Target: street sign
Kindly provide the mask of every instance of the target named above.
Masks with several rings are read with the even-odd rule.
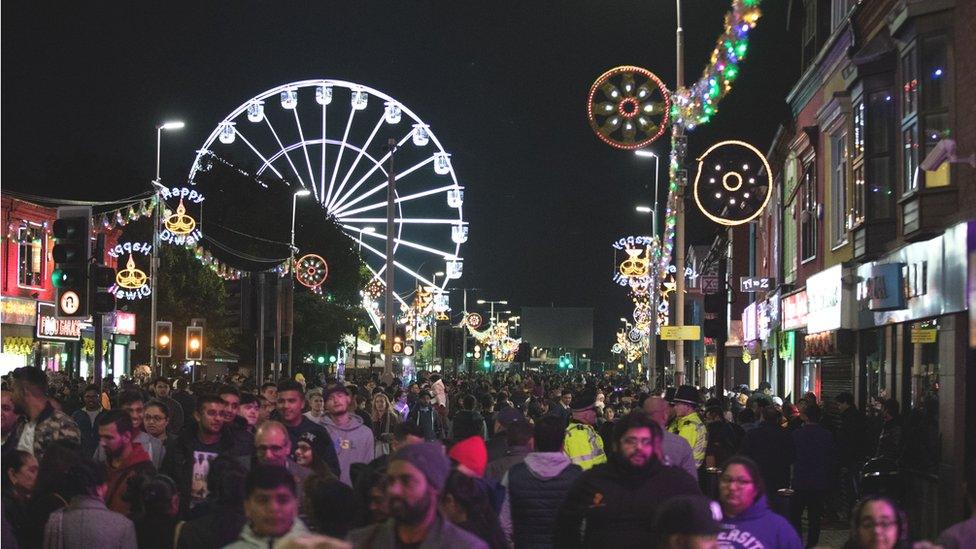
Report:
[[[937,340],[937,334],[938,330],[934,328],[930,329],[913,328],[911,331],[911,344],[924,343],[935,343]]]
[[[72,290],[68,290],[61,294],[59,301],[60,307],[60,313],[66,316],[70,316],[76,314],[79,310],[81,306],[81,302],[77,293]]]
[[[740,291],[745,293],[760,292],[767,292],[772,290],[776,284],[775,278],[765,277],[740,277]]]
[[[700,326],[661,326],[660,331],[661,340],[699,340],[701,337],[701,330]]]
[[[719,278],[717,274],[700,275],[700,283],[703,294],[715,294],[719,292]]]

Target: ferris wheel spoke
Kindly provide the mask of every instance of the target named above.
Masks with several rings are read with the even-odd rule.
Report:
[[[298,115],[298,106],[296,105],[294,109],[292,109],[299,135],[309,175],[309,184],[318,199],[318,192],[316,187],[307,146],[303,133],[302,127]]]
[[[355,199],[347,202],[343,207],[334,209],[334,214],[338,216],[351,207],[387,187],[388,181],[384,180],[383,182],[377,185],[368,191],[360,195]],[[434,158],[432,154],[424,160],[418,163],[404,171],[396,175],[395,182],[432,162]]]
[[[290,157],[286,148],[282,142],[270,121],[269,117],[265,115],[264,120],[271,132],[292,169],[301,185],[305,187],[304,181],[302,179],[301,175]]]
[[[467,223],[458,219],[428,218],[395,218],[394,223],[403,224],[454,224],[467,225]],[[345,223],[386,223],[387,219],[385,217],[365,218],[357,218],[348,217],[338,219]]]
[[[425,197],[458,188],[454,184],[450,185],[399,197],[395,199],[396,204]],[[386,207],[388,202],[384,201],[375,203],[368,206],[364,206],[353,210],[346,210],[339,213],[341,220],[343,216],[348,216],[361,213],[367,211]]]
[[[429,286],[437,286],[425,277],[399,262],[394,259],[393,264],[405,273],[409,274],[419,281]],[[363,247],[369,250],[379,257],[385,262],[387,257],[384,253],[366,243],[363,243]]]
[[[262,173],[265,167],[270,168],[280,179],[284,179],[283,175],[280,173],[262,153],[258,151],[256,147],[235,127],[234,130],[236,135],[259,157],[263,163],[262,169],[258,170],[258,176]]]
[[[335,205],[332,211],[337,211],[343,209],[345,203],[365,181],[369,179],[390,157],[390,153],[388,150],[382,157],[374,161],[374,166],[362,177],[361,177],[353,187],[349,189],[343,197],[335,201]],[[397,147],[401,146],[413,135],[413,131],[406,134],[403,138],[398,141]]]
[[[346,144],[348,141],[348,137],[355,115],[356,110],[354,107],[350,107],[350,112],[344,133],[341,145],[340,145],[335,165],[333,169],[325,202],[327,206],[332,203],[333,190],[338,171]]]
[[[457,259],[457,256],[453,253],[440,250],[420,244],[398,238],[394,238],[394,242],[411,248],[426,252],[451,260]],[[349,225],[342,225],[347,229],[353,232],[360,233],[385,241],[388,237],[384,234],[375,232],[362,232],[356,227]]]
[[[369,136],[365,142],[361,147],[356,157],[351,166],[347,171],[342,181],[336,191],[333,200],[327,205],[327,209],[331,209],[334,205],[335,199],[338,199],[339,196],[355,170],[363,156],[365,151],[370,145],[378,131],[384,121],[385,116],[381,115]]]
[[[322,135],[321,156],[320,191],[317,197],[320,197],[326,194],[325,183],[326,159],[326,146],[327,140],[326,123],[327,105],[322,103]],[[321,197],[317,199],[321,201]]]

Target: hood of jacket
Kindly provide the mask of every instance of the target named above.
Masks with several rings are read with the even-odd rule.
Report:
[[[764,494],[754,502],[751,506],[738,516],[734,517],[727,517],[727,520],[732,521],[740,525],[748,522],[764,520],[770,511],[767,498]]]
[[[118,467],[113,467],[107,460],[107,471],[109,476],[120,474],[129,470],[145,462],[151,462],[151,458],[147,451],[143,448],[142,444],[133,442],[132,445],[132,450],[126,458]]]
[[[351,432],[363,426],[363,420],[355,413],[350,412],[347,414],[348,420],[344,425],[340,426],[334,422],[331,416],[325,415],[322,420],[322,424],[331,429],[335,429],[340,431]]]
[[[526,455],[524,462],[533,476],[542,480],[547,480],[557,476],[567,467],[572,463],[569,457],[563,451],[557,452],[533,452]]]

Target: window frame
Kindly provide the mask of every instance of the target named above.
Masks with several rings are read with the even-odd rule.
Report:
[[[831,243],[833,251],[848,243],[848,201],[847,197],[850,161],[849,159],[848,132],[846,127],[843,127],[829,136],[831,148]]]
[[[48,275],[48,249],[47,235],[45,229],[42,224],[33,222],[26,222],[17,227],[17,237],[16,241],[17,255],[17,261],[16,265],[17,273],[17,286],[24,289],[41,290],[45,289],[44,282]],[[25,275],[23,258],[26,245],[21,232],[25,231],[30,231],[37,236],[40,243],[40,269],[39,273],[40,279],[38,284],[31,284],[25,280],[24,273]],[[33,256],[33,238],[29,247]]]
[[[818,200],[815,165],[816,159],[814,155],[810,155],[806,160],[801,163],[801,178],[802,182],[798,183],[799,206],[801,206],[799,214],[799,256],[801,265],[817,259],[818,237]],[[808,213],[806,222],[803,219],[803,213]]]

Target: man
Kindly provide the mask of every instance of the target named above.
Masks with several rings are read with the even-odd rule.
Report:
[[[767,407],[764,411],[765,416],[758,427],[746,432],[740,452],[757,463],[767,489],[767,499],[772,510],[786,517],[789,503],[777,492],[789,485],[790,468],[795,459],[795,447],[789,432],[780,425],[781,415],[772,407]]]
[[[476,398],[470,394],[464,394],[460,400],[460,409],[454,416],[451,428],[451,436],[452,442],[457,442],[466,438],[477,435],[487,440],[487,428],[486,423],[481,413],[476,410]]]
[[[240,405],[238,409],[238,416],[242,418],[247,425],[246,429],[249,433],[254,434],[260,417],[261,397],[250,393],[246,393],[241,396]]]
[[[567,388],[562,390],[558,399],[550,409],[549,414],[560,418],[568,423],[571,416],[571,404],[574,398],[572,390]]]
[[[305,403],[304,390],[301,384],[293,380],[284,380],[276,387],[277,403],[277,411],[281,422],[287,428],[292,447],[296,447],[300,436],[306,433],[311,433],[316,437],[324,441],[323,446],[325,453],[323,460],[330,468],[337,477],[341,477],[341,470],[333,441],[328,431],[322,426],[310,420],[302,414]]]
[[[129,414],[133,429],[133,442],[139,443],[149,455],[155,468],[161,467],[164,453],[162,441],[151,436],[144,430],[144,421],[145,407],[142,393],[136,390],[129,390],[121,393],[118,397],[119,408]],[[103,448],[98,448],[95,453],[95,460],[100,463],[106,462],[107,458]]]
[[[485,473],[485,478],[492,481],[501,481],[510,468],[518,463],[522,463],[527,455],[533,451],[533,426],[526,421],[516,421],[509,424],[506,430],[507,448],[505,456],[489,461]]]
[[[324,419],[324,425],[328,431],[338,457],[339,466],[342,472],[339,478],[344,483],[351,487],[352,483],[351,474],[352,465],[358,463],[367,464],[375,458],[375,448],[372,430],[365,426],[359,416],[352,413],[349,408],[351,397],[345,386],[341,384],[337,384],[326,391],[322,396],[326,403],[327,415]]]
[[[976,537],[976,463],[970,463],[967,468],[964,486],[970,513],[968,518],[951,526],[942,532],[935,544],[940,546],[944,549],[962,549],[969,546]]]
[[[149,455],[138,442],[134,442],[135,430],[132,423],[130,414],[122,410],[112,410],[101,415],[96,422],[100,448],[105,456],[106,477],[108,489],[104,499],[109,509],[128,516],[130,512],[130,503],[125,497],[129,479],[141,475],[155,474],[156,470],[150,459]]]
[[[302,489],[305,479],[311,475],[311,470],[298,464],[290,458],[292,454],[292,447],[288,432],[284,425],[276,421],[267,421],[258,428],[255,437],[255,460],[262,465],[271,465],[285,468],[294,478],[300,503],[302,499]]]
[[[240,445],[239,439],[230,432],[223,430],[223,413],[226,405],[217,395],[203,395],[197,401],[197,406],[194,416],[198,427],[191,431],[186,429],[166,453],[161,471],[174,480],[181,497],[181,510],[185,513],[206,500],[209,496],[208,483],[211,462],[219,455],[234,459],[247,467],[249,457],[253,452],[253,448]]]
[[[237,541],[226,546],[225,549],[261,549],[287,546],[291,540],[309,533],[303,522],[298,517],[299,503],[295,481],[291,474],[282,467],[271,465],[258,465],[250,471],[245,482],[246,498],[244,502],[244,512],[248,520]]]
[[[707,437],[705,467],[717,467],[724,463],[730,457],[737,453],[745,433],[740,427],[726,420],[724,411],[721,406],[713,405],[707,408],[705,414]]]
[[[96,421],[99,415],[103,413],[103,409],[101,405],[99,389],[97,385],[92,384],[85,387],[83,394],[83,407],[75,411],[71,416],[72,420],[77,424],[81,435],[81,446],[82,454],[87,457],[91,457],[95,452],[99,444],[99,440],[96,426]]]
[[[591,389],[586,389],[573,399],[571,420],[565,431],[564,451],[573,463],[577,464],[585,471],[590,469],[597,465],[607,462],[603,441],[594,427],[596,422],[595,401],[595,391]]]
[[[493,461],[505,457],[508,451],[507,430],[510,425],[516,422],[526,422],[527,420],[520,410],[512,407],[509,407],[494,414],[493,433],[491,439],[487,441],[488,460]]]
[[[660,426],[641,410],[635,410],[619,420],[614,427],[611,459],[606,463],[584,472],[574,483],[557,517],[553,546],[562,548],[603,546],[616,548],[648,547],[654,537],[653,522],[658,506],[674,496],[700,494],[697,482],[683,470],[662,465],[656,454],[664,436]]]
[[[654,528],[657,534],[658,543],[654,546],[660,549],[688,549],[692,548],[703,549],[717,547],[717,535],[723,531],[722,525],[718,522],[722,517],[721,510],[716,503],[703,496],[681,496],[671,499],[662,505],[657,515]]]
[[[803,426],[792,434],[795,449],[796,461],[794,466],[792,487],[794,491],[791,507],[791,521],[798,533],[802,536],[802,526],[801,522],[803,511],[807,511],[809,529],[807,543],[808,547],[818,546],[819,540],[821,519],[827,494],[831,487],[834,468],[836,460],[836,451],[832,434],[820,424],[822,415],[821,408],[815,404],[809,404],[802,413]]]
[[[897,400],[893,399],[885,399],[882,405],[883,426],[879,437],[876,455],[876,457],[886,458],[897,463],[899,462],[903,451],[902,438],[902,421],[900,415],[900,406]]]
[[[69,417],[63,413],[54,409],[47,396],[48,383],[46,374],[40,368],[30,367],[21,367],[13,371],[13,403],[26,414],[27,422],[22,426],[17,445],[17,449],[30,453],[40,462],[48,445],[57,440],[65,440],[81,445],[81,433],[76,423]]]
[[[2,448],[4,455],[8,451],[16,448],[18,440],[18,435],[17,430],[23,419],[16,409],[14,403],[12,391],[4,389],[0,394],[0,436],[2,436]]]
[[[129,519],[107,508],[104,501],[107,490],[105,472],[102,466],[87,457],[82,457],[79,461],[70,465],[64,475],[71,481],[72,493],[67,505],[50,514],[43,529],[43,546],[68,549],[89,548],[104,548],[135,549],[137,545],[137,537],[133,522]]]
[[[431,404],[432,394],[426,390],[422,390],[418,395],[418,399],[416,405],[412,405],[406,421],[416,424],[423,430],[426,441],[438,441],[445,438],[445,430],[439,415]]]
[[[684,438],[666,430],[670,406],[661,396],[651,396],[646,399],[643,406],[644,411],[663,429],[663,437],[661,447],[661,454],[662,462],[666,465],[680,467],[690,474],[693,478],[698,479],[698,469],[694,460],[691,446]]]
[[[686,440],[691,448],[696,468],[700,468],[704,461],[707,445],[707,430],[697,412],[699,405],[699,392],[691,385],[682,385],[677,390],[673,399],[675,418],[670,428],[671,432],[680,436]]]
[[[243,420],[239,424],[237,419],[241,398],[240,391],[235,387],[231,385],[222,385],[218,391],[218,396],[225,402],[224,419],[224,424],[236,424],[242,427]]]
[[[565,429],[563,420],[557,416],[542,417],[534,425],[533,436],[534,451],[526,455],[523,462],[512,466],[505,474],[501,482],[506,489],[505,498],[499,518],[503,530],[516,549],[552,547],[554,527],[559,507],[566,498],[573,483],[582,473],[582,469],[570,461],[563,451]]]
[[[196,398],[189,389],[189,385],[185,378],[179,378],[176,382],[176,391],[172,392],[170,396],[179,403],[184,415],[184,425],[186,422],[186,418],[196,410]],[[182,429],[182,425],[180,430],[172,430],[177,435]]]
[[[179,433],[182,428],[184,420],[184,412],[182,404],[170,396],[171,387],[170,382],[167,378],[162,376],[155,379],[152,386],[156,399],[167,405],[169,412],[169,420],[168,431],[175,434]]]
[[[865,453],[866,423],[864,414],[855,406],[853,394],[844,391],[834,398],[840,415],[839,427],[837,433],[838,464],[840,469],[840,501],[838,505],[842,518],[847,519],[850,511],[855,503],[855,477],[860,466],[864,463]]]
[[[461,547],[473,549],[488,549],[485,542],[448,521],[439,512],[438,501],[450,470],[450,464],[440,443],[424,442],[403,447],[391,455],[387,473],[386,491],[391,519],[350,532],[349,538],[355,547],[364,549],[404,547]]]
[[[273,403],[277,403],[277,398],[278,386],[273,382],[269,381],[262,384],[260,390],[260,394],[269,402]]]
[[[304,416],[316,423],[325,426],[326,408],[325,398],[321,388],[316,388],[309,391],[306,395],[310,406],[310,410],[304,413]]]

